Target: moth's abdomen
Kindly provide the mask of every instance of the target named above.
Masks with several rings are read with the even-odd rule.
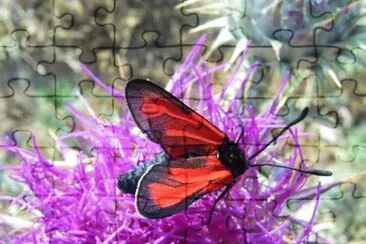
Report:
[[[135,194],[137,187],[139,181],[142,176],[150,166],[156,164],[166,162],[168,159],[168,155],[165,153],[158,153],[155,158],[150,161],[147,162],[140,165],[136,168],[132,169],[128,171],[124,174],[119,176],[118,179],[118,188],[124,192],[124,193]]]

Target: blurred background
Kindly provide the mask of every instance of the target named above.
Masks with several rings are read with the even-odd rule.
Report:
[[[101,89],[80,70],[80,63],[85,64],[105,82],[122,91],[126,81],[133,78],[147,78],[161,85],[166,84],[180,63],[202,33],[207,34],[207,43],[204,54],[211,66],[226,62],[235,64],[240,54],[249,46],[246,57],[238,72],[244,76],[252,63],[259,62],[261,67],[250,77],[249,88],[242,91],[242,101],[251,103],[259,112],[277,92],[286,72],[290,71],[290,82],[282,101],[281,115],[286,119],[296,114],[305,106],[310,106],[310,114],[305,123],[307,130],[317,134],[304,144],[306,157],[319,167],[334,171],[334,177],[321,180],[325,183],[343,179],[345,183],[329,192],[322,197],[318,218],[323,224],[324,233],[337,243],[366,242],[366,197],[364,173],[366,169],[365,97],[366,93],[366,36],[365,1],[329,0],[288,1],[284,0],[230,1],[172,1],[162,0],[144,1],[116,0],[103,1],[87,0],[64,1],[26,1],[0,0],[0,114],[1,118],[0,139],[8,138],[21,147],[31,149],[30,136],[35,135],[39,144],[46,156],[55,160],[60,159],[51,135],[63,135],[74,130],[79,126],[65,108],[65,102],[70,101],[74,106],[82,108],[79,94],[84,96],[100,118],[111,119],[118,115],[120,108],[111,95]],[[23,186],[12,181],[4,171],[0,171],[0,194],[14,196],[22,192]],[[19,159],[1,149],[0,154],[0,166],[19,165]],[[218,90],[229,77],[233,66],[228,66],[227,71],[212,77]],[[1,215],[12,215],[14,211],[6,201],[0,201]],[[32,218],[24,213],[25,220]],[[82,149],[87,150],[87,145],[81,145]]]

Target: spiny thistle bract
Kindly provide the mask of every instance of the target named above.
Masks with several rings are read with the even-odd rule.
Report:
[[[64,162],[55,162],[44,157],[37,145],[36,139],[32,137],[33,151],[25,150],[7,142],[2,147],[17,154],[22,161],[19,167],[9,169],[14,180],[24,183],[27,187],[26,192],[18,196],[4,198],[13,206],[17,206],[33,215],[32,222],[21,223],[1,216],[10,231],[3,235],[5,241],[17,243],[37,242],[42,243],[104,243],[116,241],[135,243],[185,241],[189,243],[245,242],[254,243],[303,243],[309,240],[316,240],[327,243],[331,242],[314,229],[316,225],[316,215],[322,190],[320,184],[312,188],[304,188],[308,175],[286,169],[274,168],[264,174],[254,167],[247,170],[231,190],[228,199],[221,200],[213,212],[211,223],[205,224],[214,202],[220,192],[207,195],[190,206],[187,210],[166,218],[156,220],[143,218],[136,213],[133,196],[119,191],[117,187],[117,178],[139,162],[145,162],[153,158],[162,149],[140,132],[129,114],[127,106],[123,106],[120,117],[117,122],[100,121],[86,101],[84,101],[88,115],[78,111],[68,102],[67,106],[74,117],[84,130],[74,132],[57,138],[57,144]],[[230,83],[217,94],[212,93],[210,77],[216,72],[223,69],[225,65],[210,67],[200,55],[206,38],[201,37],[166,87],[171,93],[178,97],[221,129],[231,138],[235,138],[243,131],[243,136],[238,143],[247,156],[253,155],[267,142],[272,138],[271,129],[284,127],[286,123],[278,117],[277,99],[288,82],[284,80],[280,89],[267,110],[257,115],[249,104],[244,104],[238,99],[226,99],[230,86],[245,86],[246,78],[237,84]],[[275,162],[289,166],[305,168],[310,167],[310,163],[305,160],[299,142],[300,138],[307,135],[292,127],[289,132],[280,137],[276,143],[254,159],[253,163]],[[66,145],[69,139],[88,141],[94,149],[94,157],[88,156],[90,152],[76,151]],[[125,99],[123,94],[104,84],[89,70],[83,65],[82,70],[125,105]],[[307,200],[314,204],[307,205],[301,200],[289,211],[287,204],[289,199],[294,199],[304,192],[308,194]],[[185,92],[195,86],[199,91],[200,99],[190,100]],[[297,218],[291,212],[305,211],[305,218]]]
[[[362,0],[337,0],[307,0],[303,1],[283,0],[260,0],[256,1],[242,0],[188,0],[178,5],[177,8],[184,8],[184,12],[197,13],[201,17],[210,19],[212,15],[217,16],[192,30],[193,32],[207,30],[213,28],[219,28],[219,33],[211,48],[210,53],[222,45],[236,42],[236,48],[232,56],[231,61],[235,60],[249,41],[253,47],[251,51],[254,57],[260,59],[261,63],[274,67],[278,65],[277,60],[280,65],[292,70],[303,79],[309,76],[308,71],[314,71],[321,81],[326,77],[334,81],[336,85],[340,87],[340,74],[346,69],[353,69],[357,66],[364,67],[366,60],[365,50],[366,34],[366,3]]]

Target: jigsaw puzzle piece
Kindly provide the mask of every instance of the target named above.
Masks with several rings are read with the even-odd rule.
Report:
[[[15,6],[12,1],[4,1],[1,7],[2,14],[0,17],[1,26],[6,30],[1,32],[7,34],[0,41],[0,46],[7,47],[11,47],[17,45],[16,40],[12,37],[15,32],[24,32],[28,33],[27,42],[28,46],[40,50],[37,52],[41,52],[42,48],[49,47],[54,45],[54,32],[51,28],[54,26],[62,26],[54,14],[54,10],[53,1],[45,1],[17,2]],[[31,56],[27,58],[33,57]]]
[[[362,109],[366,103],[366,93],[363,84],[351,79],[342,81],[342,89],[339,90],[337,94],[324,96],[318,99],[320,105],[319,108],[319,115],[320,119],[326,114],[332,113],[337,117],[335,125],[319,125],[320,129],[319,131],[322,143],[323,151],[324,155],[335,153],[336,159],[345,163],[355,162],[356,158],[361,156],[366,147],[366,140],[357,131],[362,130],[362,125],[361,129],[357,126],[362,120]],[[344,140],[340,140],[337,138],[345,138]]]
[[[38,131],[43,131],[42,135],[37,135],[37,139],[43,142],[39,142],[41,147],[53,147],[53,142],[49,140],[48,130],[52,131],[56,134],[61,129],[69,131],[63,124],[64,121],[55,120],[54,113],[52,109],[52,105],[42,97],[32,96],[28,94],[29,89],[31,84],[29,80],[14,78],[7,82],[8,87],[0,97],[0,106],[4,112],[2,120],[3,122],[3,126],[1,130],[2,135],[12,133],[17,130]],[[39,108],[41,110],[34,110],[35,107]],[[47,129],[45,132],[45,125]]]
[[[365,179],[362,175],[358,175],[362,177],[357,176],[348,178],[338,185],[333,187],[325,193],[323,193],[320,197],[316,218],[317,220],[313,229],[320,230],[324,234],[317,237],[324,240],[324,237],[331,238],[336,238],[341,242],[346,242],[351,240],[349,238],[356,240],[361,240],[365,238],[363,235],[359,236],[363,227],[359,224],[363,222],[365,216],[361,214],[355,217],[354,214],[356,212],[361,213],[363,208],[366,206],[366,190],[363,183]],[[287,206],[291,214],[295,210],[299,212],[301,218],[308,219],[314,208],[314,195],[306,197],[301,197],[297,199],[288,199]],[[298,206],[304,205],[302,208],[298,209]],[[341,234],[339,233],[347,233],[347,235]]]
[[[183,58],[183,47],[181,44],[167,45],[165,46],[158,43],[160,37],[160,33],[156,31],[147,31],[142,33],[141,39],[143,39],[134,46],[116,47],[117,50],[115,54],[117,64],[121,67],[129,67],[130,72],[129,76],[132,77],[147,78],[164,83],[173,75],[177,62]],[[185,50],[189,50],[193,45],[188,44]],[[123,61],[128,59],[128,63]],[[138,58],[131,58],[133,57],[140,57]]]
[[[106,116],[113,116],[114,112],[118,114],[117,109],[114,109],[115,103],[113,98],[112,95],[104,91],[101,91],[101,88],[97,89],[95,82],[90,80],[83,80],[79,82],[79,91],[81,96],[90,104],[91,108],[95,108],[93,110],[97,116],[102,114]],[[100,112],[95,109],[101,110]],[[103,106],[101,109],[101,105]]]
[[[39,65],[38,58],[43,59],[51,56],[50,47],[42,47],[44,48],[29,46],[30,34],[24,30],[16,30],[11,35],[14,42],[13,46],[2,48],[0,51],[0,56],[4,56],[3,64],[0,69],[4,73],[1,84],[3,88],[11,79],[28,79],[32,84],[28,91],[28,92],[32,91],[34,95],[43,96],[52,95],[54,88],[54,84],[52,81],[51,77],[42,74],[46,72],[43,67]],[[32,81],[37,80],[37,83]]]
[[[168,59],[181,60],[183,55],[182,50],[190,41],[193,44],[197,35],[190,35],[186,31],[197,25],[199,18],[195,15],[177,11],[173,11],[176,2],[160,2],[156,1],[146,2],[130,2],[126,3],[133,8],[129,8],[124,5],[118,5],[115,12],[111,15],[120,16],[125,16],[129,20],[126,26],[124,18],[120,18],[115,22],[116,30],[116,47],[115,64],[119,66],[126,66],[126,60],[131,63],[134,71],[133,77],[149,77],[155,80],[158,78],[171,76],[172,72],[172,65],[163,63]],[[159,15],[155,14],[155,9],[159,9]]]
[[[115,0],[104,1],[103,3],[94,4],[90,3],[86,4],[83,0],[73,2],[72,4],[59,0],[54,0],[54,8],[55,14],[64,24],[54,30],[55,34],[55,46],[61,48],[68,48],[74,51],[79,49],[80,55],[80,61],[84,63],[92,63],[96,62],[98,52],[107,49],[111,56],[114,43],[114,29],[115,29],[114,25],[110,19],[106,21],[104,20],[108,13],[114,11],[115,7]],[[92,42],[86,41],[92,39]]]

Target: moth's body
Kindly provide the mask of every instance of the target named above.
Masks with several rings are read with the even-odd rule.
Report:
[[[132,169],[128,171],[124,174],[119,176],[118,179],[118,188],[121,190],[125,193],[131,194],[135,195],[138,183],[138,182],[144,173],[148,170],[151,165],[167,162],[169,158],[167,154],[163,152],[162,153],[158,153],[153,159],[147,162],[144,162],[137,167]]]
[[[244,173],[248,167],[247,162],[245,155],[236,142],[230,141],[226,137],[226,141],[222,144],[218,146],[217,157],[221,162],[226,167],[230,170],[235,179]],[[124,193],[135,194],[139,180],[150,167],[156,164],[160,164],[165,163],[169,161],[169,156],[165,153],[160,153],[155,156],[155,158],[138,166],[137,168],[132,169],[128,171],[123,175],[119,176],[118,181],[118,186]]]
[[[225,142],[222,144],[218,146],[218,157],[223,164],[229,169],[234,177],[235,178],[239,177],[241,175],[245,172],[248,167],[247,160],[245,155],[241,148],[240,148],[238,143],[233,142],[226,138]]]

